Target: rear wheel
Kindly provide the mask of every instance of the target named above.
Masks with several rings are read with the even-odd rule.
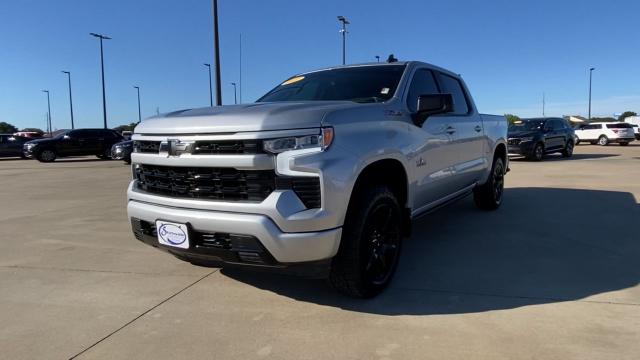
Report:
[[[484,210],[495,210],[500,207],[503,198],[504,186],[504,179],[505,169],[503,160],[498,156],[494,161],[490,176],[486,183],[474,189],[474,200],[477,207]]]
[[[50,149],[46,149],[39,152],[36,157],[40,162],[52,162],[56,159],[57,155],[55,151]]]
[[[565,147],[562,152],[562,156],[566,158],[567,158],[571,157],[573,153],[574,147],[573,140],[572,142],[571,140],[566,143]]]
[[[331,285],[337,290],[349,296],[365,298],[373,297],[382,291],[388,284],[393,276],[399,259],[402,236],[402,212],[396,196],[385,186],[377,186],[362,190],[355,194],[354,204],[350,204],[344,227],[339,251],[333,260],[329,280]]]
[[[597,144],[601,146],[605,146],[608,145],[609,141],[609,140],[606,135],[601,135],[598,140],[597,143]]]

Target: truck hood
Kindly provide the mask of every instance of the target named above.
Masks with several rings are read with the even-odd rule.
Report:
[[[201,108],[177,111],[142,121],[135,129],[136,134],[187,134],[228,133],[279,130],[321,127],[324,116],[329,112],[366,105],[347,101],[308,101],[306,102],[283,102],[257,103]]]

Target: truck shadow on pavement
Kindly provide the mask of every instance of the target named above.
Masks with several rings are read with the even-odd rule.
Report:
[[[621,155],[619,154],[576,154],[574,153],[571,158],[565,158],[560,154],[547,154],[542,161],[543,163],[547,161],[568,161],[576,160],[599,159],[603,158],[616,157]],[[529,160],[524,157],[515,157],[510,159],[510,161],[525,162],[534,162],[536,161]]]
[[[348,298],[334,292],[321,280],[313,280],[228,269],[222,271],[226,276],[262,289],[302,301],[360,312],[388,315],[417,315],[469,313],[509,309],[531,305],[578,300],[590,297],[589,301],[597,301],[639,304],[640,300],[625,293],[603,294],[636,286],[640,278],[640,242],[637,225],[640,215],[640,207],[631,193],[620,192],[551,188],[511,188],[505,190],[505,201],[500,210],[493,212],[476,211],[472,200],[468,198],[414,222],[413,235],[404,242],[400,265],[389,288],[376,298],[368,300]]]

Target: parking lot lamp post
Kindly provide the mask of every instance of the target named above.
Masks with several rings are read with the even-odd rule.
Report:
[[[48,125],[47,123],[49,136],[51,136],[52,132],[51,118],[50,109],[50,100],[49,91],[47,90],[42,90],[43,93],[44,91],[47,95],[48,110],[47,117]]]
[[[103,109],[103,116],[104,128],[107,129],[107,118],[106,105],[105,84],[104,69],[103,46],[103,40],[107,40],[111,39],[110,37],[103,35],[95,33],[91,33],[89,34],[100,39],[100,46],[101,68],[102,87]]]
[[[588,114],[588,118],[590,121],[591,117],[591,105],[592,87],[592,74],[594,69],[596,68],[592,67],[590,68],[589,79],[589,95]]]
[[[378,63],[379,61],[380,63],[380,56],[376,55],[375,57]]]
[[[341,28],[340,32],[342,35],[342,64],[345,65],[346,63],[346,35],[347,31],[346,29],[346,25],[351,23],[343,16],[339,16],[337,17],[338,21],[342,23],[342,30]]]
[[[202,64],[208,68],[209,82],[209,89],[210,93],[209,98],[210,102],[210,106],[213,107],[213,103],[212,86],[211,69],[211,65],[207,63]]]
[[[133,86],[137,91],[137,95],[138,111],[138,115],[139,119],[138,123],[142,122],[141,121],[141,114],[140,97],[140,90],[139,86]]]
[[[68,71],[63,71],[61,72],[67,74],[68,78],[69,97],[70,107],[70,113],[71,125],[71,129],[74,129],[74,118],[73,113],[72,94],[71,87],[70,72]]]
[[[234,88],[234,103],[237,104],[237,97],[236,86],[237,84],[235,82],[231,82],[231,84]]]
[[[219,43],[218,13],[218,0],[212,0],[212,7],[214,39],[214,61],[216,84],[216,105],[221,107],[222,103],[221,80],[221,75]]]

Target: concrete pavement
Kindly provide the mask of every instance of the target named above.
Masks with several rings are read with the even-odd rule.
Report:
[[[274,275],[196,267],[137,242],[130,233],[125,210],[125,191],[131,171],[123,163],[85,158],[47,164],[30,161],[0,159],[0,246],[0,356],[15,359],[65,358],[154,359],[174,358],[261,359],[637,359],[640,352],[640,205],[640,144],[626,147],[579,145],[574,158],[566,160],[554,155],[542,162],[512,161],[503,208],[490,214],[475,209],[470,198],[416,221],[412,238],[406,239],[398,271],[390,289],[373,300],[354,300],[334,293],[323,281],[299,279]]]

